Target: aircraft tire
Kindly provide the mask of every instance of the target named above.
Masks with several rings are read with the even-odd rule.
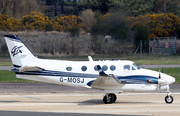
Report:
[[[173,101],[173,97],[171,96],[167,96],[165,97],[165,101],[167,104],[171,104]]]
[[[103,102],[106,104],[110,104],[116,101],[117,98],[115,94],[113,93],[112,93],[108,94],[108,96],[110,98],[107,98],[106,94],[103,99]]]
[[[111,96],[113,104],[115,102],[117,98],[115,94],[113,93],[111,93],[107,96]]]

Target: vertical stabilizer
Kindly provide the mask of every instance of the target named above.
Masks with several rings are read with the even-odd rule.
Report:
[[[17,67],[25,66],[29,65],[33,65],[33,62],[37,59],[33,54],[22,42],[18,37],[17,35],[4,35],[6,41],[6,45],[7,43],[9,53],[14,66]]]

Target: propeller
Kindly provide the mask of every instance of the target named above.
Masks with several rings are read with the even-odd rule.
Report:
[[[161,84],[163,84],[167,82],[163,79],[161,79],[161,75],[160,70],[159,68],[159,74],[158,85],[159,93],[161,93]],[[162,68],[162,74],[163,72],[163,66]]]
[[[161,92],[161,85],[160,81],[161,77],[160,70],[159,68],[159,76],[158,83],[159,95]]]

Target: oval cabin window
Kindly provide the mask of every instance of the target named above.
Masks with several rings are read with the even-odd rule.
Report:
[[[86,66],[82,66],[81,69],[82,71],[86,71],[87,69],[87,67]]]
[[[72,69],[72,67],[67,67],[66,69],[67,71],[71,71]]]
[[[111,71],[113,71],[117,68],[113,65],[111,65],[110,68]]]
[[[103,71],[107,71],[108,68],[105,64],[102,68]]]

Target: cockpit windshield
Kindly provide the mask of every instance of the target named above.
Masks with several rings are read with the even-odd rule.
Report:
[[[133,63],[133,66],[137,68],[139,71],[140,68],[137,64]]]

